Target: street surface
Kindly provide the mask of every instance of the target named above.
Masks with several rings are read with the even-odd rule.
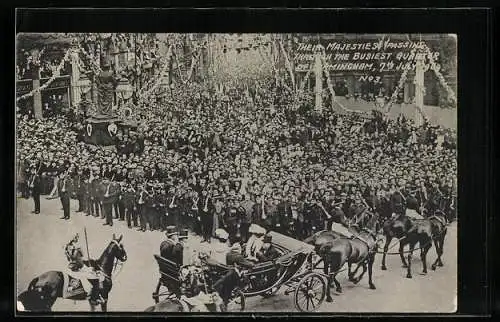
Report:
[[[151,295],[155,288],[159,277],[158,267],[152,255],[159,253],[159,246],[165,235],[160,232],[141,232],[127,228],[125,222],[114,221],[114,227],[102,226],[104,220],[76,213],[77,202],[71,200],[71,220],[58,219],[62,216],[60,200],[47,200],[42,195],[40,215],[30,214],[34,201],[18,198],[16,220],[17,294],[26,289],[30,281],[36,276],[50,270],[66,271],[67,263],[64,253],[64,246],[76,233],[80,233],[80,243],[85,248],[83,229],[87,230],[90,255],[94,258],[98,257],[111,240],[113,233],[123,234],[123,241],[128,257],[121,271],[113,278],[113,288],[109,296],[108,311],[143,311],[149,306],[154,304]],[[324,302],[319,312],[349,313],[374,312],[403,313],[415,312],[430,313],[450,313],[456,310],[457,265],[457,229],[455,222],[448,229],[444,247],[443,261],[445,266],[433,271],[429,268],[436,257],[434,246],[428,253],[429,273],[425,276],[421,275],[422,267],[418,250],[413,255],[413,279],[406,279],[406,269],[403,269],[398,255],[387,255],[388,271],[381,271],[380,266],[382,255],[378,254],[374,265],[373,280],[377,290],[369,290],[367,274],[359,284],[355,285],[347,281],[346,272],[339,273],[338,279],[343,287],[343,293],[333,296],[334,301],[330,303]],[[246,312],[294,312],[293,295],[285,296],[282,288],[275,297],[268,298],[256,297],[247,299]],[[89,311],[89,302],[58,299],[53,307],[53,311]],[[394,252],[398,249],[397,245],[390,250]],[[191,237],[193,244],[196,238]],[[335,294],[334,287],[331,294]]]

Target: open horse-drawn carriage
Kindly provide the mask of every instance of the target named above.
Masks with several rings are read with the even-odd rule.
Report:
[[[272,237],[272,245],[281,253],[279,257],[271,261],[257,263],[250,268],[244,270],[238,277],[238,282],[232,284],[231,293],[228,300],[241,305],[241,310],[245,309],[245,298],[256,296],[270,297],[280,289],[286,286],[285,295],[294,293],[294,302],[297,310],[303,312],[312,312],[318,309],[324,300],[326,293],[326,276],[321,273],[314,272],[313,259],[315,255],[313,246],[275,232],[268,232]],[[156,260],[159,266],[160,276],[153,298],[156,304],[162,300],[178,300],[183,296],[185,291],[182,286],[181,276],[183,267],[168,259],[155,255]],[[214,284],[230,273],[235,267],[219,264],[215,265],[202,260],[201,267],[203,273],[204,287],[209,293],[213,292]]]

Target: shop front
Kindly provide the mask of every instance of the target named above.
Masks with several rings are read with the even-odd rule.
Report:
[[[33,97],[31,96],[20,100],[16,103],[16,107],[17,113],[20,113],[22,115],[29,115],[34,116]],[[29,93],[33,90],[33,81],[30,79],[23,79],[16,82],[16,97],[20,97]]]
[[[49,117],[60,114],[68,110],[71,105],[70,94],[70,84],[71,86],[70,76],[62,76],[58,77],[48,85],[48,87],[41,91],[42,109],[42,113],[43,117]],[[50,79],[45,78],[40,80],[40,85],[42,86]]]

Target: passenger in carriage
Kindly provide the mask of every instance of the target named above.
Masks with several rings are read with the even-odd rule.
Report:
[[[230,250],[228,243],[229,234],[223,229],[217,229],[215,233],[216,235],[216,240],[210,246],[209,256],[208,261],[215,265],[220,264],[227,265],[227,255]]]
[[[281,255],[280,254],[276,248],[272,245],[272,236],[268,234],[264,236],[261,250],[257,253],[256,257],[260,262],[271,261],[279,257]]]
[[[240,266],[246,269],[252,268],[255,264],[251,261],[250,261],[243,256],[243,250],[240,243],[236,241],[231,247],[230,251],[227,255],[226,259],[227,263],[227,265],[236,267],[237,268]]]
[[[252,224],[249,229],[249,232],[251,235],[245,246],[245,257],[249,260],[254,261],[258,261],[256,254],[261,250],[263,243],[263,238],[266,232],[264,228],[255,224]]]

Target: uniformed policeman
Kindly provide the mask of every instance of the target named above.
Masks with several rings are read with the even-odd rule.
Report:
[[[58,188],[60,199],[63,209],[63,217],[60,218],[62,219],[66,219],[66,220],[70,219],[70,198],[73,188],[71,180],[67,175],[66,172],[61,172],[60,177],[60,179],[58,183]]]
[[[167,205],[168,199],[164,185],[162,185],[157,195],[157,201],[156,205],[159,218],[159,226],[158,228],[162,231],[166,231],[167,225],[168,227],[167,218]]]
[[[92,170],[92,173],[90,181],[91,188],[90,192],[91,202],[90,208],[91,206],[91,211],[90,213],[96,217],[99,217],[101,212],[102,212],[101,205],[101,191],[102,180],[100,177],[99,168],[95,166]]]
[[[125,210],[125,216],[128,228],[132,228],[132,224],[135,228],[138,226],[137,219],[137,210],[135,202],[135,190],[132,183],[126,183],[124,188],[123,195],[123,201]]]
[[[113,213],[112,215],[113,206],[116,202],[118,198],[119,194],[119,188],[117,184],[110,180],[106,179],[102,182],[105,186],[105,190],[102,201],[104,215],[106,220],[103,225],[108,225],[113,226]]]
[[[78,210],[75,212],[82,212],[86,211],[85,189],[86,189],[85,184],[85,179],[83,174],[83,170],[79,167],[77,171],[77,173],[73,180],[75,184],[74,190],[76,197],[78,201]]]
[[[203,188],[201,196],[198,201],[198,215],[200,220],[201,232],[204,242],[210,242],[211,235],[213,222],[213,218],[212,217],[214,212],[214,208],[213,203],[210,197],[206,188]]]
[[[28,183],[28,187],[30,191],[33,198],[34,204],[34,211],[31,212],[39,215],[40,211],[40,177],[37,173],[37,171],[33,166],[30,171],[30,175]]]

